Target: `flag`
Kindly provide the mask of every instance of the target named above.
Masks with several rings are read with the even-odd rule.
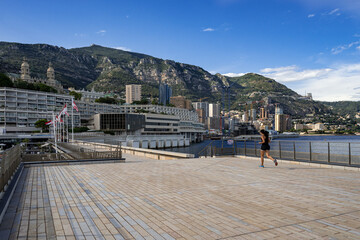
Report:
[[[74,99],[72,99],[72,105],[73,109],[74,109],[78,112],[79,111],[77,105],[75,103]]]
[[[53,123],[53,121],[51,120],[47,122],[46,121],[45,125],[52,125]]]
[[[65,114],[69,116],[68,112],[67,111],[67,104],[65,104],[64,108],[62,110],[59,115],[60,116],[63,114]]]
[[[59,116],[56,116],[55,122],[60,122],[60,123],[64,121],[61,119],[61,115],[57,115]]]

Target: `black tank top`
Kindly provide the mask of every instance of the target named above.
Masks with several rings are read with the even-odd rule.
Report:
[[[269,141],[269,138],[266,136],[265,135],[265,139],[263,144],[266,145],[268,145]]]

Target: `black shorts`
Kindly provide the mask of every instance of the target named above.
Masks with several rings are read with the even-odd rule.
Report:
[[[261,150],[266,151],[266,150],[270,150],[270,146],[267,144],[262,144],[261,146]]]

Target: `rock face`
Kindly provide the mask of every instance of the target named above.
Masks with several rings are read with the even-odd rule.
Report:
[[[30,71],[34,77],[45,77],[48,62],[52,62],[55,70],[55,77],[66,87],[85,88],[89,89],[94,88],[99,91],[110,91],[124,92],[126,84],[142,84],[142,95],[158,97],[158,83],[166,83],[172,86],[173,95],[183,95],[192,100],[198,100],[206,96],[208,101],[221,101],[223,93],[228,94],[224,86],[229,87],[228,95],[224,99],[230,98],[232,109],[238,109],[240,104],[250,100],[258,101],[268,97],[282,103],[288,113],[299,115],[310,113],[325,111],[324,105],[313,102],[309,106],[309,102],[299,105],[293,104],[299,95],[290,89],[274,80],[266,78],[260,75],[251,73],[235,78],[226,77],[220,74],[213,75],[197,66],[177,62],[170,60],[165,60],[142,54],[130,52],[94,45],[87,47],[70,49],[44,44],[27,44],[0,42],[0,72],[11,73],[19,73],[23,57],[27,58],[30,65]],[[281,99],[285,95],[286,102]]]

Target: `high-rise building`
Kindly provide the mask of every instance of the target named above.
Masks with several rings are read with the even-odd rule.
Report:
[[[276,114],[275,117],[275,131],[282,132],[286,131],[287,125],[287,115],[283,114]]]
[[[209,117],[219,117],[220,115],[220,104],[210,103],[209,106]]]
[[[203,109],[204,111],[204,115],[205,113],[204,117],[206,118],[209,117],[209,103],[207,102],[195,102],[192,104],[194,109],[196,110],[197,109]]]
[[[196,109],[196,113],[198,114],[198,118],[200,123],[204,123],[205,125],[206,120],[205,113],[204,109]]]
[[[256,110],[257,109],[251,109],[250,112],[250,116],[252,121],[255,121],[256,119],[256,113],[257,115]]]
[[[265,119],[265,108],[261,107],[263,108],[260,108],[260,119]]]
[[[170,103],[174,105],[175,107],[182,108],[190,110],[192,109],[192,105],[190,100],[188,100],[183,96],[177,96],[173,97],[170,97]]]
[[[172,95],[172,90],[170,86],[166,84],[160,84],[159,91],[159,104],[161,104],[165,106],[170,103],[170,99]]]
[[[283,110],[280,106],[276,106],[275,111],[275,115],[278,114],[283,114]]]
[[[141,85],[138,85],[132,84],[130,85],[126,85],[126,103],[130,104],[134,102],[135,101],[140,101],[141,99]]]

